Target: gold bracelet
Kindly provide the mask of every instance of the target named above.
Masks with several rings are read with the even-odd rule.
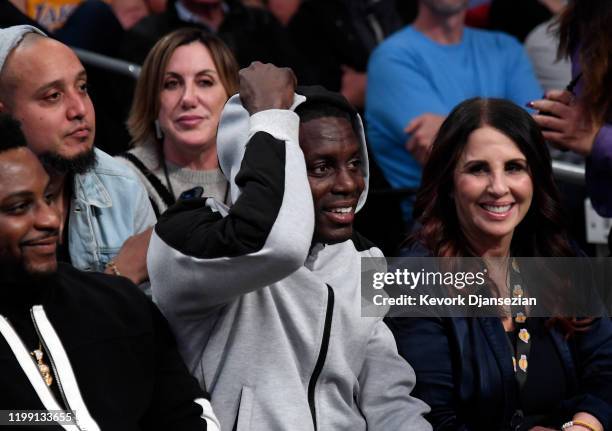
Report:
[[[581,426],[589,430],[590,431],[597,431],[595,427],[592,425],[586,422],[579,420],[575,420],[573,421],[572,421],[575,426]]]
[[[121,276],[121,274],[113,260],[111,260],[106,264],[106,268],[110,268],[114,275],[119,276]],[[593,431],[595,431],[594,429]]]
[[[573,426],[579,426],[585,428],[590,431],[597,431],[597,429],[592,425],[586,422],[579,420],[574,420],[566,423],[562,425],[561,430],[565,430]]]

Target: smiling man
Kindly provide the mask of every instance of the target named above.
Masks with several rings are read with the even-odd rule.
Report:
[[[56,257],[56,246],[59,240],[59,215],[52,205],[53,195],[48,189],[49,179],[36,157],[26,146],[25,140],[19,129],[18,124],[5,115],[0,114],[0,131],[4,142],[0,143],[4,150],[0,155],[0,259],[2,263],[2,272],[3,276],[29,274],[45,275],[55,271],[57,267]]]
[[[0,30],[0,112],[7,112],[20,121],[28,146],[43,162],[51,174],[54,187],[58,190],[57,202],[61,217],[59,258],[82,270],[103,271],[108,263],[116,256],[127,239],[155,223],[155,217],[146,193],[138,178],[126,167],[93,146],[95,130],[95,112],[87,91],[87,78],[84,67],[70,48],[46,36],[32,26],[16,26]],[[123,260],[116,265],[128,276],[132,275],[130,269],[138,266],[136,262]],[[129,277],[138,282],[142,281],[134,277]]]
[[[315,207],[315,225],[314,240],[329,243],[341,242],[351,238],[355,213],[359,199],[365,187],[365,178],[362,166],[362,154],[357,130],[353,128],[353,119],[348,111],[329,103],[321,102],[314,104],[306,104],[298,108],[301,121],[299,140],[305,158],[309,182]]]
[[[354,214],[365,204],[369,168],[360,118],[342,96],[319,87],[301,88],[296,93],[292,71],[256,62],[241,72],[240,94],[229,100],[222,115],[217,142],[221,169],[230,181],[232,205],[229,209],[210,199],[183,201],[162,216],[152,236],[149,257],[153,295],[172,326],[188,368],[209,391],[223,429],[250,430],[325,430],[346,431],[375,430],[430,430],[422,415],[428,411],[426,404],[410,396],[415,376],[410,366],[399,357],[393,337],[381,319],[361,317],[360,281],[361,257],[382,257],[382,253],[353,231]]]
[[[4,114],[0,114],[0,358],[3,370],[0,374],[0,408],[7,410],[73,411],[73,419],[85,430],[218,430],[218,423],[205,396],[182,362],[166,322],[152,303],[128,279],[101,274],[82,272],[66,264],[57,262],[56,255],[61,222],[48,176],[38,159],[27,146],[18,122]]]

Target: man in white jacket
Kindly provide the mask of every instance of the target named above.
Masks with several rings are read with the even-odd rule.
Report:
[[[230,99],[222,115],[218,139],[219,165],[230,181],[233,206],[228,209],[209,199],[182,201],[162,216],[152,237],[148,261],[154,298],[172,325],[188,368],[210,392],[213,406],[224,429],[249,430],[430,430],[423,416],[429,410],[424,403],[410,396],[415,378],[411,368],[398,354],[392,335],[380,318],[361,318],[360,271],[361,257],[383,257],[379,250],[352,231],[354,213],[363,206],[367,192],[368,166],[363,130],[358,115],[342,96],[317,87],[299,89],[296,95],[293,75],[290,70],[256,63],[241,71],[240,95]]]

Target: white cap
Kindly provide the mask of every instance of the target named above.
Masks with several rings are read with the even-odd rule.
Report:
[[[0,29],[0,72],[2,71],[5,61],[11,52],[22,40],[25,35],[29,33],[36,33],[46,37],[45,33],[35,27],[28,25],[19,25],[10,27],[4,29]]]

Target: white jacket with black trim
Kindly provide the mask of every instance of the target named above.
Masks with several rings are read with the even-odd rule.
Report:
[[[209,391],[215,412],[224,430],[335,430],[430,430],[430,426],[423,418],[429,407],[410,395],[415,382],[414,370],[398,355],[393,337],[381,318],[361,318],[360,257],[383,256],[378,249],[355,238],[335,245],[311,244],[314,226],[313,201],[307,178],[304,157],[298,143],[299,118],[289,110],[262,111],[250,117],[235,95],[225,107],[219,130],[218,148],[221,167],[230,180],[233,205],[228,211],[210,199],[182,201],[161,217],[150,242],[148,265],[154,299],[170,323],[188,368]],[[302,96],[296,96],[294,107],[306,99]],[[363,147],[364,165],[367,173],[367,156]],[[358,206],[365,202],[365,190]]]
[[[5,411],[0,417],[0,429],[9,422],[6,411],[39,410],[46,412],[73,411],[75,421],[63,425],[21,422],[15,429],[86,431],[219,431],[219,425],[206,395],[187,371],[176,348],[170,329],[159,311],[143,293],[126,278],[97,273],[85,273],[65,264],[60,264],[57,272],[49,277],[34,279],[0,276],[0,409]],[[40,346],[44,352],[42,361],[52,369],[53,381],[51,388],[47,386],[31,353]]]

